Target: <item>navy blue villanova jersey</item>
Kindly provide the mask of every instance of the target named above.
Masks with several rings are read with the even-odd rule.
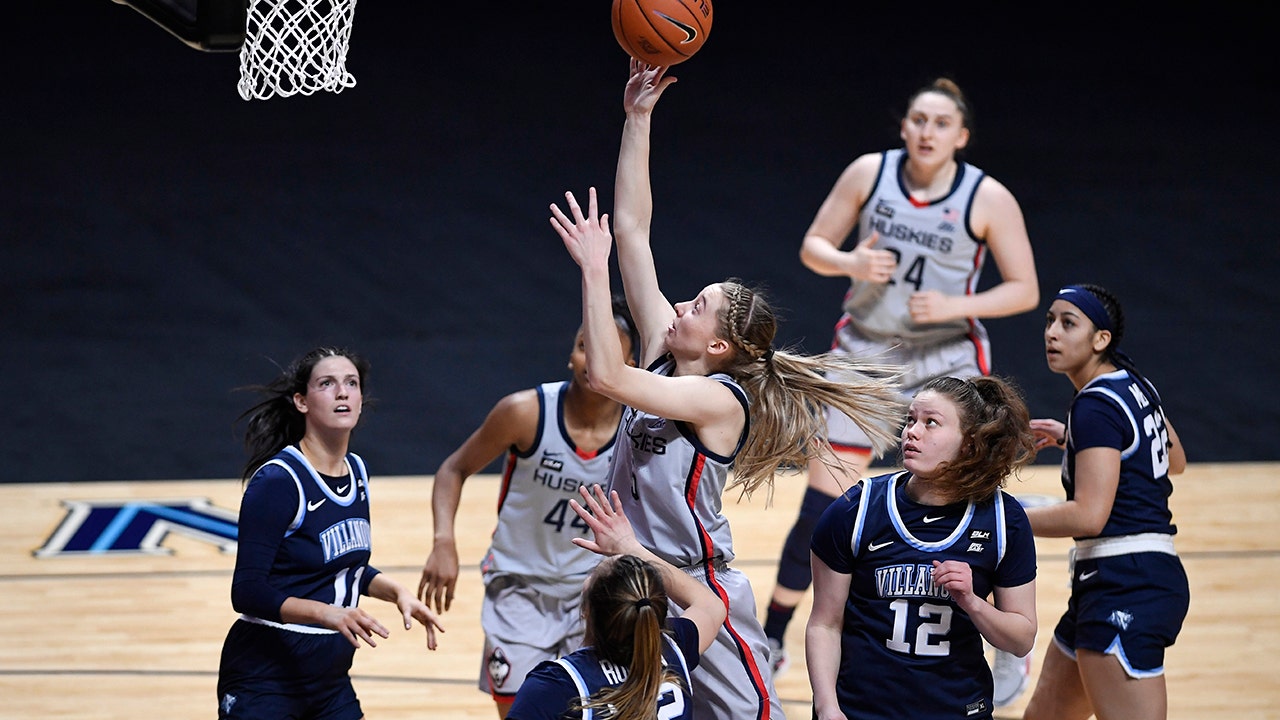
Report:
[[[367,473],[360,457],[350,452],[346,457],[349,471],[346,483],[331,488],[295,446],[284,449],[255,473],[250,485],[261,483],[259,501],[278,501],[283,497],[297,497],[297,505],[271,566],[268,583],[284,596],[299,597],[341,607],[354,607],[377,571],[368,567],[371,551]],[[256,488],[251,487],[246,490],[246,499],[254,497]]]
[[[980,634],[969,617],[932,579],[933,561],[959,560],[972,567],[974,593],[988,598],[994,587],[1017,587],[1035,579],[1035,546],[1029,523],[1020,505],[1002,491],[987,503],[961,502],[939,507],[918,504],[908,498],[903,489],[910,474],[903,472],[867,479],[834,502],[823,515],[813,535],[812,551],[833,570],[852,576],[845,611],[837,695],[848,718],[987,718],[992,712],[992,680]]]
[[[1120,476],[1110,516],[1099,537],[1106,537],[1151,532],[1176,534],[1168,502],[1173,486],[1168,476],[1169,460],[1167,452],[1168,432],[1159,398],[1150,396],[1150,391],[1126,370],[1118,370],[1095,378],[1083,387],[1073,400],[1067,423],[1067,445],[1062,468],[1062,482],[1068,500],[1074,498],[1075,488],[1074,480],[1076,453],[1092,447],[1112,447],[1121,452]]]
[[[532,672],[521,687],[507,717],[513,720],[561,720],[568,718],[587,720],[607,720],[609,713],[586,708],[581,714],[570,710],[571,705],[604,689],[621,685],[628,676],[628,668],[619,666],[600,658],[589,645],[557,660],[543,662]],[[685,618],[669,618],[668,623],[671,633],[663,633],[663,663],[666,668],[674,670],[681,683],[666,681],[661,684],[655,716],[661,720],[692,720],[691,687],[690,671],[699,664],[697,625]]]

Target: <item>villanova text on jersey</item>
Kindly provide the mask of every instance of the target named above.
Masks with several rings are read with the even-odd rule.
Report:
[[[932,564],[894,564],[875,569],[876,585],[879,596],[883,598],[903,598],[907,597],[924,598],[949,599],[951,595],[943,588],[933,583]]]
[[[354,551],[371,551],[371,530],[369,521],[362,518],[347,518],[331,526],[319,534],[319,539],[323,550],[324,560],[326,564],[347,553]]]

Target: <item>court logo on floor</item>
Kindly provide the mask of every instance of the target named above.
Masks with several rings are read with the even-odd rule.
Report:
[[[57,528],[34,554],[38,558],[72,555],[94,555],[117,556],[124,554],[172,554],[171,550],[163,546],[166,538],[173,534],[212,544],[225,553],[233,553],[236,549],[238,533],[236,512],[214,506],[208,498],[187,498],[174,500],[63,500],[67,513]]]

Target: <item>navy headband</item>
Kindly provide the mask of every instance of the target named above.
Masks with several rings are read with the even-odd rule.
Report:
[[[1077,285],[1068,285],[1058,291],[1057,298],[1072,304],[1081,310],[1093,323],[1100,330],[1113,331],[1111,320],[1101,300],[1093,293],[1083,286]]]

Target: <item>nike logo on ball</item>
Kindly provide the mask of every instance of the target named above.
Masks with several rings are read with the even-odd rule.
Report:
[[[682,44],[694,41],[697,37],[697,31],[694,27],[679,21],[664,13],[655,11],[655,15],[659,17],[678,28],[686,34],[686,39],[682,41]]]

